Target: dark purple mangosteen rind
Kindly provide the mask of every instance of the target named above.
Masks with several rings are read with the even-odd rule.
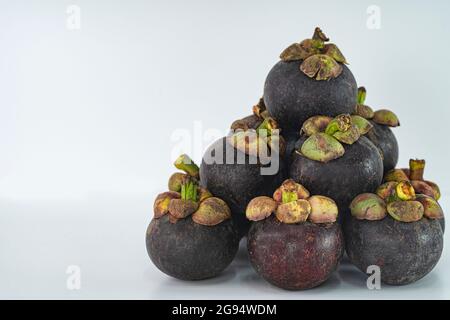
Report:
[[[367,138],[372,141],[375,146],[379,148],[383,156],[383,164],[385,173],[395,168],[397,164],[399,156],[399,148],[397,140],[395,136],[390,127],[383,125],[378,124],[373,121],[370,121],[373,127],[366,135]]]
[[[289,170],[289,177],[301,184],[313,194],[319,194],[332,198],[337,203],[340,213],[346,213],[349,205],[354,198],[359,194],[367,192],[375,192],[377,188],[381,183],[383,178],[383,165],[380,153],[373,143],[365,137],[360,137],[353,145],[344,145],[345,149],[345,154],[341,157],[326,163],[312,160],[301,155],[294,151],[291,156],[291,160]],[[298,150],[306,139],[303,135],[297,142],[296,149]],[[345,219],[345,214],[340,214],[338,219]]]
[[[336,116],[340,114],[349,114],[354,111],[357,94],[357,86],[355,78],[346,65],[342,65],[343,71],[338,77],[325,81],[320,81],[310,78],[303,73],[300,69],[301,60],[288,62],[280,61],[271,69],[266,79],[264,89],[264,101],[268,111],[276,120],[285,133],[297,132],[302,125],[309,117],[317,115]]]
[[[280,222],[273,215],[268,218],[257,222],[253,222],[248,235],[248,250],[251,263],[257,273],[270,283],[278,287],[288,290],[300,290],[313,288],[325,282],[337,267],[343,254],[344,240],[340,225],[336,223],[322,224],[316,224],[309,222],[304,222],[296,224],[288,224]]]
[[[225,221],[215,226],[206,226],[195,223],[191,217],[179,220],[175,223],[169,222],[169,215],[167,214],[160,218],[152,220],[147,229],[146,236],[146,246],[149,257],[159,270],[170,276],[183,280],[199,280],[211,278],[220,274],[233,260],[238,250],[239,242],[239,237],[231,219]]]
[[[351,217],[344,222],[344,232],[346,244],[346,251],[349,258],[355,266],[365,273],[368,266],[375,265],[380,267],[382,282],[389,285],[405,285],[416,281],[427,275],[435,266],[439,260],[443,249],[443,233],[439,220],[435,220],[424,218],[416,222],[400,222],[388,216],[381,220],[375,221],[361,220]]]
[[[250,221],[246,219],[245,212],[247,204],[255,197],[264,195],[271,196],[276,189],[284,180],[286,172],[283,158],[278,157],[279,163],[279,169],[277,175],[261,175],[261,164],[250,164],[250,158],[253,157],[234,149],[234,159],[239,156],[245,158],[245,164],[229,163],[225,163],[225,155],[222,164],[207,164],[203,158],[200,170],[200,179],[202,186],[209,190],[214,195],[222,199],[227,203],[231,210],[233,219],[240,235],[245,237],[250,226]],[[224,150],[227,143],[225,138],[221,138],[212,144],[204,155],[208,154],[222,144]]]

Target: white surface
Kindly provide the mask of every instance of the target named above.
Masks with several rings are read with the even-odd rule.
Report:
[[[1,203],[0,262],[0,298],[18,298],[109,299],[350,299],[449,299],[450,277],[448,271],[450,267],[450,259],[447,248],[435,270],[423,279],[413,284],[400,287],[382,286],[381,290],[367,290],[365,276],[345,260],[334,275],[323,285],[314,289],[300,292],[285,291],[269,285],[254,272],[248,261],[245,243],[242,243],[237,258],[221,276],[210,280],[190,282],[173,279],[160,272],[153,266],[145,251],[145,232],[150,216],[152,197],[125,197],[117,195],[105,194],[81,201],[49,202],[39,202]],[[71,291],[66,288],[66,269],[68,265],[78,265],[81,269],[81,290]],[[448,197],[442,202],[448,208]]]
[[[295,294],[276,289],[259,280],[248,266],[243,253],[221,278],[189,284],[171,279],[155,270],[147,256],[144,243],[145,228],[150,220],[154,195],[164,190],[168,176],[173,172],[171,157],[183,151],[198,161],[207,145],[216,138],[207,129],[220,136],[234,119],[247,115],[261,94],[265,77],[282,49],[293,42],[309,37],[318,24],[344,53],[359,84],[368,88],[367,103],[375,108],[388,107],[398,113],[402,126],[394,130],[401,148],[400,166],[404,166],[410,157],[427,158],[426,177],[440,183],[443,195],[450,195],[449,149],[447,139],[450,98],[448,91],[450,64],[449,25],[450,1],[375,1],[381,10],[381,30],[369,30],[366,25],[368,7],[373,1],[221,1],[136,1],[86,0],[12,1],[0,0],[0,256],[0,298],[393,298],[450,298],[448,245],[437,268],[426,278],[410,286],[372,291],[365,289],[363,276],[346,265],[323,287]],[[66,290],[66,268],[70,265],[81,266],[82,288],[78,291]],[[68,30],[66,9],[73,3],[81,8],[81,30]],[[193,138],[181,142],[175,132]],[[448,196],[440,202],[448,214]]]

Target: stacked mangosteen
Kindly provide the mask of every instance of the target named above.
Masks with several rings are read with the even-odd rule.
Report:
[[[399,157],[398,143],[390,127],[399,126],[399,120],[393,112],[385,109],[375,110],[365,104],[366,89],[358,86],[344,56],[337,46],[330,42],[320,28],[316,28],[311,38],[289,46],[280,55],[280,60],[270,71],[266,79],[263,96],[252,110],[252,114],[232,123],[228,135],[214,142],[206,151],[199,169],[187,155],[181,155],[174,165],[185,173],[174,173],[169,180],[169,191],[157,196],[154,206],[154,216],[147,230],[146,241],[148,254],[156,266],[166,274],[183,280],[198,280],[216,276],[230,264],[237,252],[240,239],[246,237],[249,259],[256,272],[273,285],[290,290],[308,289],[319,285],[328,279],[339,264],[345,249],[351,262],[363,272],[370,266],[379,266],[383,283],[397,285],[414,282],[429,273],[438,262],[443,249],[444,215],[438,202],[440,195],[438,185],[423,178],[425,161],[411,159],[409,169],[395,169]]]

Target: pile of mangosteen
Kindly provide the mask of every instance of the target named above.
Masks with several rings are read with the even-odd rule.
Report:
[[[233,122],[227,135],[213,143],[206,151],[199,167],[186,155],[179,156],[174,166],[183,172],[173,173],[168,182],[168,190],[156,196],[154,214],[146,233],[147,252],[156,267],[170,276],[184,280],[199,280],[217,276],[232,263],[242,239],[247,243],[249,261],[257,273],[268,282],[283,289],[298,290],[313,288],[325,282],[337,268],[345,252],[352,264],[365,273],[370,266],[380,267],[382,283],[400,285],[411,283],[427,275],[437,263],[443,250],[444,214],[439,204],[440,190],[436,183],[424,179],[425,160],[411,159],[407,169],[396,169],[399,156],[398,142],[391,128],[401,125],[393,111],[385,109],[374,110],[365,103],[367,90],[358,86],[343,54],[320,29],[316,27],[312,37],[291,45],[281,52],[280,59],[269,72],[265,81],[263,97],[253,106],[251,114]]]

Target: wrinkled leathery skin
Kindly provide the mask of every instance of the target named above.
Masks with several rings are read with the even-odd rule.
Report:
[[[345,154],[341,157],[326,163],[311,160],[301,155],[294,151],[291,157],[291,162],[289,172],[289,177],[301,184],[313,194],[320,194],[331,198],[336,201],[339,208],[339,212],[345,214],[339,214],[339,221],[345,218],[348,207],[352,200],[359,194],[369,192],[374,192],[381,183],[383,176],[383,164],[379,150],[365,137],[361,137],[352,145],[345,145]],[[301,137],[297,143],[297,151],[306,138]]]
[[[408,223],[397,221],[388,216],[378,221],[358,220],[352,217],[346,220],[344,224],[344,230],[347,254],[353,264],[365,273],[369,265],[376,265],[380,267],[382,282],[391,285],[403,285],[417,281],[429,273],[437,263],[443,250],[443,233],[439,221],[423,218],[416,222]]]
[[[304,222],[297,224],[288,224],[280,222],[273,215],[267,219],[252,223],[248,236],[248,249],[250,260],[257,273],[270,283],[281,288],[291,290],[299,290],[313,288],[326,281],[337,267],[343,253],[344,241],[340,225],[336,223],[324,224],[316,224],[309,222]]]
[[[250,221],[246,219],[245,212],[246,207],[250,200],[258,196],[266,195],[271,197],[275,190],[284,180],[286,170],[284,168],[284,160],[279,157],[279,169],[276,175],[261,175],[261,164],[249,164],[250,156],[244,154],[240,151],[233,149],[236,158],[238,155],[245,157],[245,164],[239,164],[235,163],[229,164],[225,163],[225,156],[218,158],[223,159],[222,164],[213,163],[208,165],[203,158],[200,170],[200,178],[202,186],[208,189],[211,193],[225,201],[231,209],[233,219],[241,236],[245,236],[250,226]],[[209,154],[221,144],[225,151],[226,137],[218,140],[209,147],[205,154]]]
[[[399,148],[397,140],[395,136],[390,127],[383,125],[378,124],[372,121],[370,121],[373,127],[366,135],[367,138],[373,142],[375,146],[379,148],[383,155],[383,159],[384,171],[385,173],[392,169],[396,167],[398,161],[399,155]]]
[[[351,114],[354,111],[357,94],[357,87],[355,79],[350,70],[344,64],[342,73],[339,77],[325,81],[318,81],[310,78],[300,71],[300,65],[303,61],[297,61],[287,62],[279,61],[271,70],[266,79],[264,89],[264,101],[268,111],[278,122],[284,133],[297,132],[302,125],[304,121],[312,116],[319,115],[334,116],[345,113]]]
[[[231,219],[214,226],[206,226],[195,223],[190,217],[179,220],[174,224],[169,221],[168,214],[158,219],[153,219],[148,227],[146,235],[146,244],[148,255],[159,270],[170,276],[183,280],[199,280],[214,277],[221,273],[232,261],[237,253],[239,242],[239,237]]]

